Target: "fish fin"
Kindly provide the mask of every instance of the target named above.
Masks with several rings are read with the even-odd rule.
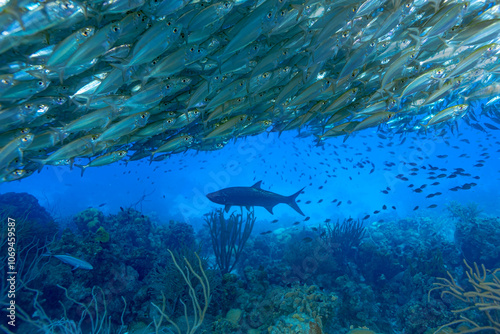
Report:
[[[31,158],[33,159],[29,159],[33,162],[37,163],[38,167],[38,173],[40,173],[45,165],[46,163],[47,162],[43,159],[35,159]]]
[[[344,144],[350,135],[351,135],[352,131],[351,132],[343,131],[346,132],[346,135],[343,140],[343,142]]]
[[[79,266],[77,265],[71,270],[73,271],[79,268]]]
[[[224,209],[226,213],[228,213],[231,207],[231,205],[225,205],[225,208]]]
[[[78,164],[74,164],[74,166],[81,168],[81,176],[82,178],[85,170],[88,166]]]
[[[303,216],[305,216],[305,215],[299,207],[296,202],[296,197],[306,188],[304,187],[295,193],[287,197],[287,199],[285,203],[287,204],[296,211]],[[272,211],[271,212],[272,214]]]
[[[253,185],[252,184],[252,188],[261,189],[261,186],[262,180],[257,182]]]
[[[272,215],[273,213],[273,207],[275,206],[265,206],[264,208],[270,212]]]

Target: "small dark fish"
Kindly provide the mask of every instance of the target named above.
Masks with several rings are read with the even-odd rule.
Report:
[[[353,201],[349,200],[348,199],[347,204],[351,205],[349,204],[352,204],[352,202]]]
[[[411,184],[407,187],[411,188],[414,187],[414,184]]]
[[[434,186],[438,185],[441,183],[437,182],[435,182],[430,185]]]
[[[433,204],[427,207],[428,208],[435,208],[438,206],[435,204]]]
[[[305,204],[310,204],[312,202],[310,201],[306,201]]]
[[[261,232],[260,235],[264,235],[272,233],[272,231],[264,231],[266,232]]]
[[[301,223],[297,221],[293,223],[293,225],[297,225]]]
[[[271,223],[277,223],[278,221],[278,219],[274,219],[276,220],[271,221]]]
[[[419,193],[421,193],[423,190],[419,188],[416,188],[414,191],[414,192]]]
[[[385,205],[383,205],[382,209],[385,210],[387,209],[387,206]]]
[[[318,231],[319,230],[315,227],[310,228],[314,231]]]
[[[475,176],[471,178],[478,180],[476,179],[480,179],[480,177],[479,176]]]
[[[309,221],[310,219],[309,215],[308,217],[305,218],[304,221]]]
[[[394,206],[392,206],[392,209],[396,210],[396,207]]]
[[[384,190],[380,192],[383,192],[381,193],[388,194],[388,191],[386,190]]]
[[[321,199],[317,202],[318,204],[323,202],[323,199]]]
[[[375,210],[373,213],[373,214],[377,214],[381,212],[379,210]]]
[[[337,202],[337,199],[335,199],[331,202],[333,203]]]
[[[431,198],[435,196],[434,194],[430,194],[425,197],[427,198]]]
[[[366,215],[363,219],[364,220],[371,218],[370,217],[370,215]]]
[[[337,205],[338,206],[340,206],[342,202],[343,201],[339,201]]]
[[[437,158],[444,158],[448,157],[448,155],[437,155]]]
[[[102,207],[106,205],[107,205],[107,203],[103,203],[101,204],[97,207]]]
[[[124,211],[123,207],[120,207],[120,209],[123,213]]]
[[[420,208],[418,207],[420,206],[415,206],[413,210],[414,211]]]
[[[474,167],[482,167],[485,165],[483,164],[479,163],[473,166]]]
[[[313,239],[310,237],[306,237],[301,240],[304,241],[306,243],[312,242]]]
[[[490,129],[495,130],[500,130],[499,128],[493,125],[488,123],[484,123],[484,126]]]

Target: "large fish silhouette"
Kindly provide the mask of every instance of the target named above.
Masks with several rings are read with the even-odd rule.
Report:
[[[249,187],[233,187],[225,188],[215,192],[207,194],[207,198],[214,203],[225,205],[225,211],[229,212],[231,206],[244,206],[248,209],[254,206],[259,206],[263,207],[273,214],[273,207],[281,203],[287,204],[303,216],[304,214],[298,206],[295,200],[304,188],[289,196],[284,196],[268,191],[261,189],[262,180]]]

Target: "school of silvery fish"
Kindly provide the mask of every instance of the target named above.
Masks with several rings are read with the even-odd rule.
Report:
[[[500,71],[498,63],[500,23],[500,7],[493,1],[413,1],[351,0],[329,1],[301,0],[233,0],[221,2],[181,0],[47,0],[0,1],[0,104],[0,180],[4,182],[23,178],[46,165],[73,165],[75,158],[91,158],[83,168],[106,165],[120,160],[161,159],[186,150],[214,150],[222,148],[229,140],[271,131],[300,130],[302,134],[316,135],[319,142],[333,136],[346,136],[367,128],[381,126],[394,133],[452,127],[462,116],[473,117],[471,104],[485,100],[483,111],[495,122],[500,122],[494,108],[500,89],[496,79]]]

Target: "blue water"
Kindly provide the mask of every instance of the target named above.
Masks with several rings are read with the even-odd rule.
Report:
[[[406,134],[380,139],[374,130],[367,130],[342,142],[342,137],[327,140],[319,147],[314,137],[297,138],[297,132],[286,132],[280,135],[274,132],[231,142],[222,151],[206,152],[188,152],[173,155],[167,160],[150,164],[147,159],[138,162],[118,163],[108,166],[87,169],[82,177],[79,168],[45,166],[42,172],[20,181],[0,185],[1,192],[18,191],[27,192],[37,197],[42,205],[51,209],[56,216],[63,217],[77,213],[89,207],[97,207],[103,203],[107,204],[100,208],[105,214],[117,212],[119,208],[132,205],[146,195],[141,207],[144,214],[198,224],[203,214],[219,206],[209,201],[204,194],[232,186],[250,186],[261,179],[263,188],[286,196],[305,186],[304,193],[299,196],[301,209],[314,221],[330,217],[348,217],[361,218],[384,205],[396,206],[397,210],[387,210],[393,218],[422,214],[423,210],[412,212],[417,204],[422,210],[434,203],[439,207],[424,213],[432,215],[441,214],[449,201],[477,202],[487,214],[498,215],[499,186],[498,141],[493,130],[487,133],[478,132],[461,122],[458,135],[448,134],[444,136]],[[300,218],[298,214],[285,205],[275,207],[274,217],[262,208],[255,208],[259,220]],[[429,165],[447,169],[436,173],[449,175],[457,167],[472,175],[429,180]],[[453,192],[448,189],[472,182],[478,183],[473,189]],[[407,187],[414,183],[413,190],[423,184],[429,185],[420,194]],[[424,198],[427,194],[440,191],[443,195],[429,199]],[[485,160],[484,167],[474,167],[478,160]],[[410,180],[405,182],[396,177],[399,173]],[[411,168],[419,168],[417,175],[411,175]],[[387,186],[391,189],[388,194],[381,193]],[[342,204],[330,203],[337,198]],[[436,186],[429,186],[436,181],[441,183]],[[387,163],[395,164],[388,168]]]

